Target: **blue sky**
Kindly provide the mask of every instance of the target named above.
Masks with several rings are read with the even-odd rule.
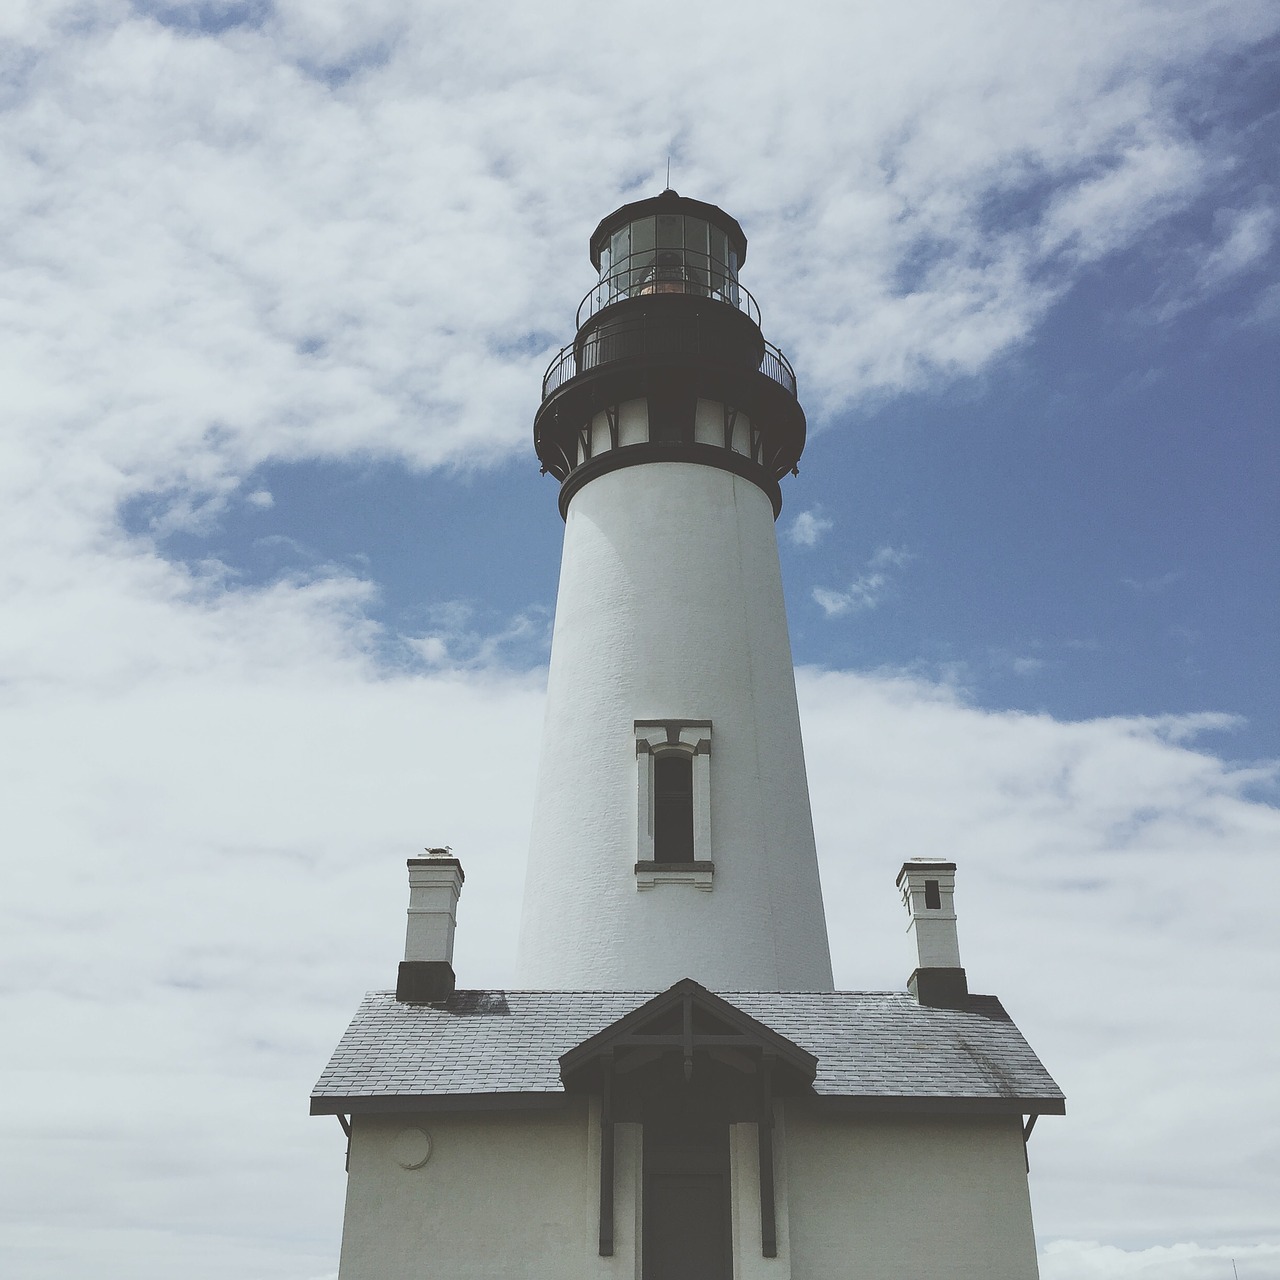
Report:
[[[1171,257],[1197,264],[1213,231],[1215,194],[1161,223],[1154,240],[1111,255],[1076,279],[1027,339],[971,377],[894,395],[814,420],[800,478],[784,485],[786,508],[779,524],[796,662],[859,669],[904,668],[956,683],[982,706],[1038,711],[1065,718],[1220,711],[1238,718],[1214,748],[1237,760],[1280,755],[1280,685],[1271,677],[1280,620],[1280,457],[1276,445],[1280,366],[1274,358],[1277,306],[1274,242],[1242,274],[1197,297],[1187,280],[1169,279]],[[531,446],[489,470],[414,471],[394,462],[363,459],[266,465],[244,477],[243,490],[272,498],[229,505],[197,529],[177,528],[158,541],[165,554],[194,563],[216,557],[246,586],[333,562],[377,585],[370,611],[394,635],[434,630],[445,608],[466,606],[469,635],[503,633],[514,616],[529,622],[503,643],[506,661],[535,667],[545,663],[561,533],[553,480],[539,476]],[[1245,203],[1269,191],[1267,164],[1280,144],[1280,93],[1265,116],[1249,120],[1244,155],[1231,183]],[[870,562],[887,548],[894,553],[879,584],[840,613],[821,607],[814,591],[835,593],[877,574]],[[125,527],[147,535],[168,510],[168,494],[148,494],[126,508]],[[586,286],[591,270],[582,251],[564,270]],[[584,242],[596,213],[584,211],[578,229]],[[410,659],[392,643],[385,658]]]
[[[974,985],[999,994],[1069,1095],[1069,1116],[1036,1127],[1032,1187],[1044,1280],[1262,1280],[1280,1273],[1277,1041],[1280,953],[1266,904],[1280,892],[1280,738],[1276,662],[1280,20],[1263,0],[846,3],[651,5],[653,28],[681,27],[660,58],[604,57],[599,8],[568,0],[501,12],[444,0],[235,4],[57,0],[10,6],[0,18],[0,539],[0,765],[9,806],[0,871],[0,1016],[11,1033],[1,1166],[0,1271],[36,1278],[171,1279],[327,1280],[335,1274],[343,1185],[338,1127],[305,1116],[305,1097],[362,991],[391,981],[403,937],[403,858],[449,842],[468,866],[456,957],[464,985],[510,982],[562,525],[530,444],[540,380],[592,279],[585,243],[599,216],[665,182],[735,213],[752,243],[743,278],[798,372],[811,437],[778,526],[834,966],[843,987],[900,988],[910,966],[893,879],[904,856],[954,856],[962,949]]]

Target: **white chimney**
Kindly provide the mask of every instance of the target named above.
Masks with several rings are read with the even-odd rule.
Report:
[[[404,961],[399,966],[396,999],[407,1003],[430,1003],[446,999],[455,989],[455,976],[452,963],[457,904],[465,877],[459,860],[446,847],[427,850],[427,857],[408,859],[410,892]]]
[[[965,1008],[968,1000],[967,978],[961,965],[953,900],[956,868],[955,863],[917,858],[904,863],[896,881],[909,915],[908,930],[915,934],[918,963],[908,982],[908,988],[919,1003],[936,1007]]]

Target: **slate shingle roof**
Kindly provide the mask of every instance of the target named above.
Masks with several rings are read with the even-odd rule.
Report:
[[[312,1092],[313,1115],[385,1107],[394,1098],[436,1101],[527,1096],[528,1102],[562,1096],[558,1057],[653,997],[652,992],[525,991],[466,991],[438,1005],[401,1005],[390,991],[368,993]],[[920,1105],[964,1099],[1020,1111],[1060,1113],[1065,1108],[1061,1092],[995,997],[973,996],[965,1012],[921,1006],[905,992],[717,992],[724,999],[819,1058],[813,1093],[827,1099],[895,1100]]]

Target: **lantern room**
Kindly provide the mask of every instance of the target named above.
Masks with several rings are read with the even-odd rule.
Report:
[[[670,188],[657,197],[623,206],[600,223],[591,239],[591,259],[599,274],[599,282],[579,316],[578,323],[604,306],[624,298],[669,293],[691,294],[741,306],[742,294],[738,284],[738,270],[746,255],[746,239],[738,222],[716,206],[681,197]]]
[[[748,245],[739,222],[717,206],[667,191],[620,207],[601,221],[590,238],[590,255],[599,277],[578,308],[576,337],[553,358],[543,379],[543,401],[535,420],[535,443],[544,471],[562,481],[560,505],[564,515],[575,491],[594,477],[622,467],[658,461],[696,462],[736,472],[758,484],[769,496],[776,515],[781,510],[780,478],[795,470],[804,445],[805,419],[797,397],[795,373],[781,351],[763,337],[757,303],[738,278]]]

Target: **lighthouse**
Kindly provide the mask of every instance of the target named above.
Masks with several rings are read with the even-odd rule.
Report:
[[[576,335],[547,368],[533,425],[538,460],[556,482],[565,532],[515,980],[509,989],[469,988],[452,967],[464,867],[448,845],[410,858],[405,951],[392,987],[368,992],[311,1094],[311,1113],[336,1117],[345,1136],[348,1178],[339,1280],[933,1280],[1036,1280],[1027,1144],[1038,1116],[1065,1112],[1060,1090],[995,997],[973,993],[959,956],[956,864],[937,853],[858,852],[892,861],[915,952],[903,988],[891,991],[834,990],[774,527],[805,442],[805,419],[788,359],[764,338],[758,306],[739,278],[748,245],[739,223],[720,208],[667,191],[611,212],[589,238],[596,280],[578,309]]]
[[[565,532],[517,967],[518,984],[533,987],[662,988],[684,976],[716,988],[831,990],[832,978],[774,525],[782,504],[780,480],[796,470],[806,435],[792,366],[762,334],[758,305],[738,277],[748,245],[738,221],[716,206],[666,192],[622,207],[601,221],[589,243],[598,282],[578,308],[577,333],[547,371],[533,435],[543,470],[557,479]]]

